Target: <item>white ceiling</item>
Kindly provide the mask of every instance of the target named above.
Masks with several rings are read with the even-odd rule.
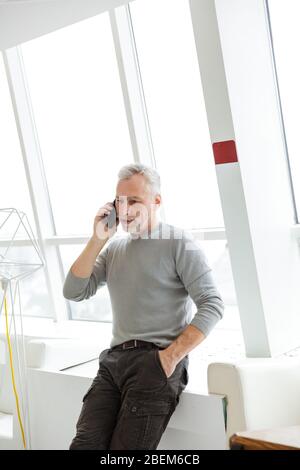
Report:
[[[51,32],[66,26],[96,15],[119,6],[130,2],[132,0],[9,0],[3,1],[0,1],[0,49],[3,50],[13,47],[19,44]]]

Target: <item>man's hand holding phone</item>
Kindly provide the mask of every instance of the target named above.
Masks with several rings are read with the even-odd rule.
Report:
[[[107,203],[99,209],[94,220],[93,233],[93,238],[96,240],[106,240],[112,237],[116,233],[119,222],[116,210],[115,201]]]
[[[71,267],[72,273],[76,276],[82,278],[86,278],[90,276],[94,268],[95,260],[110,237],[116,232],[119,221],[117,217],[114,203],[110,202],[101,207],[98,211],[94,219],[93,234],[82,252]]]

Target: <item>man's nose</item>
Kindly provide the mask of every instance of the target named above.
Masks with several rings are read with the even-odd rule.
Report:
[[[123,205],[120,205],[117,212],[119,216],[124,217],[126,217],[128,213],[128,208],[126,204],[121,204]]]

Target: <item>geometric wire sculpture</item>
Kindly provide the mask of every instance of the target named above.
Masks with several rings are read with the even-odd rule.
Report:
[[[4,209],[0,209],[0,242],[6,239],[6,243],[1,243],[0,250],[0,280],[5,281],[16,279],[20,280],[25,277],[31,274],[35,271],[41,268],[44,264],[43,258],[37,242],[34,237],[32,230],[25,213],[14,208],[6,208]],[[15,249],[18,245],[18,239],[25,240],[25,244],[34,248],[35,255],[35,259],[31,259],[30,262],[25,259],[18,259],[18,254]]]
[[[18,387],[21,405],[24,428],[24,432],[26,436],[26,447],[30,449],[29,403],[28,398],[26,350],[24,340],[21,299],[19,282],[26,277],[31,275],[45,265],[42,254],[25,213],[14,208],[2,208],[0,214],[0,319],[5,307],[10,306],[8,310],[10,319],[9,331],[13,328],[14,362],[16,366],[18,382]],[[22,421],[20,421],[20,426],[22,429]],[[21,238],[23,243],[18,242]],[[20,329],[18,332],[18,325]]]

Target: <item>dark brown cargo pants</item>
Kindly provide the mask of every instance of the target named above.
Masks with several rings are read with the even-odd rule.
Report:
[[[112,348],[103,350],[99,357],[99,370],[90,387],[84,396],[82,408],[76,427],[76,434],[70,446],[70,450],[92,449],[97,450],[136,450],[140,449],[149,450],[156,449],[163,433],[179,401],[180,396],[188,382],[188,370],[189,356],[185,356],[177,365],[172,375],[167,377],[162,366],[158,353],[159,347],[152,343],[146,343],[141,347],[121,350]]]

